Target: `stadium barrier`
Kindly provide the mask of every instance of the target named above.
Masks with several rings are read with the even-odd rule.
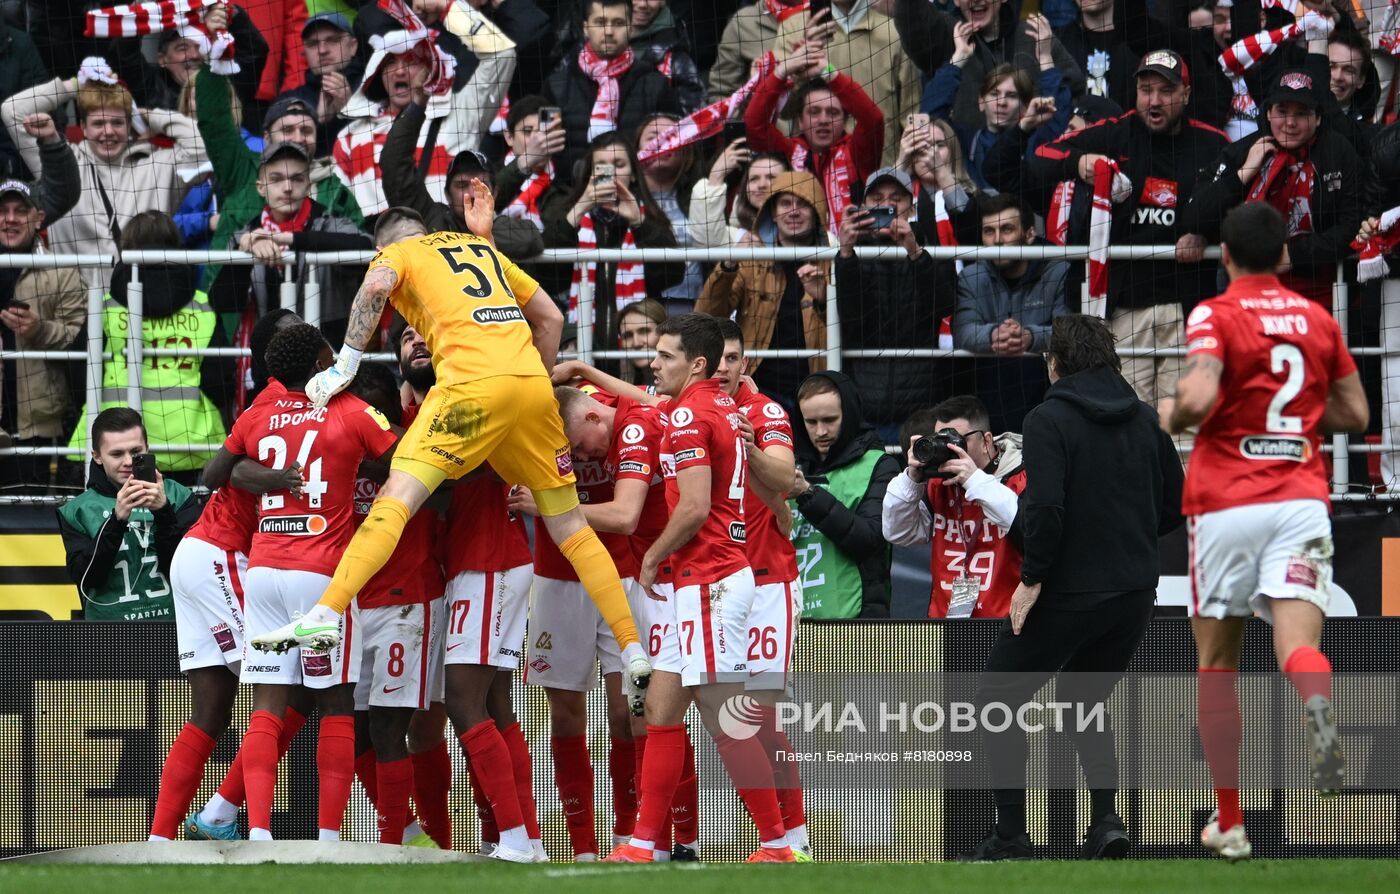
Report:
[[[0,622],[0,653],[20,657],[0,671],[0,800],[0,857],[85,845],[145,840],[165,753],[189,712],[189,689],[177,671],[174,625],[158,622],[48,624]],[[1328,623],[1323,644],[1340,675],[1336,687],[1342,733],[1350,760],[1347,790],[1325,803],[1308,788],[1245,788],[1243,803],[1255,857],[1400,857],[1400,792],[1383,782],[1395,772],[1396,725],[1400,720],[1400,619],[1345,619]],[[1151,629],[1109,708],[1118,739],[1122,778],[1146,778],[1162,754],[1193,768],[1177,785],[1122,791],[1117,804],[1135,842],[1133,856],[1147,858],[1206,857],[1196,839],[1214,801],[1195,728],[1194,685],[1186,695],[1156,686],[1163,674],[1195,674],[1195,653],[1186,619],[1157,619]],[[972,848],[993,822],[990,793],[938,788],[932,764],[926,781],[884,786],[871,765],[829,763],[811,773],[805,808],[818,860],[920,861],[949,859]],[[947,674],[976,674],[997,634],[998,621],[810,623],[798,635],[796,697],[839,674],[852,681],[896,673],[918,682],[914,697],[938,699]],[[728,787],[717,754],[693,714],[689,722],[699,761],[701,854],[706,860],[743,860],[758,844],[741,803]],[[553,782],[546,706],[541,689],[517,685],[515,700],[534,760],[534,785],[549,853],[567,860],[567,837]],[[316,837],[315,728],[302,733],[279,772],[272,833],[281,839]],[[1028,796],[1029,832],[1044,857],[1076,858],[1088,820],[1088,794],[1069,790],[1033,791]],[[1276,674],[1263,691],[1245,688],[1245,764],[1279,760],[1256,731],[1271,720],[1290,737],[1287,751],[1302,767],[1303,735],[1294,691]],[[599,690],[588,696],[599,840],[610,834],[606,709]],[[454,746],[454,848],[475,849],[480,834],[459,750]],[[218,744],[195,805],[210,797],[234,755],[251,704],[246,687],[235,712],[235,727]],[[1247,625],[1243,669],[1272,672],[1274,662],[1268,627],[1256,621]],[[1031,767],[1075,772],[1072,748],[1060,738],[1031,748]],[[374,813],[356,785],[344,831],[347,840],[370,841],[375,829]],[[801,726],[788,728],[795,752],[817,752],[841,743]]]

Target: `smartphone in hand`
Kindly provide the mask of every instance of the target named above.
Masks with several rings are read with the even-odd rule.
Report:
[[[144,482],[155,483],[157,479],[157,469],[154,455],[150,453],[143,453],[132,456],[132,477]]]

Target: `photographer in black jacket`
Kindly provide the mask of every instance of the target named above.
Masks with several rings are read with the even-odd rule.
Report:
[[[1051,386],[1043,403],[1027,415],[1022,433],[1026,486],[1015,523],[1022,531],[1021,584],[1012,596],[1010,618],[992,649],[977,696],[979,706],[999,701],[1015,712],[1052,676],[1064,670],[1055,697],[1085,713],[1107,699],[1145,634],[1152,612],[1159,573],[1158,537],[1180,526],[1183,472],[1172,441],[1158,426],[1156,412],[1138,398],[1121,374],[1112,334],[1101,320],[1086,315],[1065,315],[1054,321],[1047,358]],[[1014,722],[1003,732],[984,735],[997,810],[996,827],[971,855],[974,859],[997,860],[1032,856],[1025,823],[1026,731]],[[1122,857],[1130,844],[1123,822],[1116,813],[1117,764],[1112,731],[1107,722],[1071,731],[1092,797],[1091,821],[1083,851],[1086,858]]]

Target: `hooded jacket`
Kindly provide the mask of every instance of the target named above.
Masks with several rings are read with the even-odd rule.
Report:
[[[890,481],[900,473],[899,460],[884,452],[884,446],[873,427],[865,421],[861,400],[855,383],[841,372],[825,371],[813,374],[829,379],[837,386],[842,406],[842,423],[840,433],[823,460],[810,439],[803,424],[794,426],[796,458],[800,468],[813,486],[794,501],[798,512],[848,560],[858,564],[862,588],[860,618],[888,617],[890,602],[890,548],[882,533],[881,521],[883,500]],[[833,471],[852,465],[871,452],[880,453],[861,499],[849,505],[839,501],[822,485]],[[793,530],[796,536],[802,522],[795,518]]]
[[[781,261],[741,261],[733,272],[717,266],[706,282],[694,311],[727,318],[737,311],[737,320],[744,334],[746,352],[768,349],[776,327],[779,304],[786,288],[789,271]],[[778,235],[773,213],[778,197],[785,193],[795,194],[815,208],[817,233],[824,234],[828,231],[828,212],[824,191],[816,177],[806,172],[784,172],[775,179],[769,195],[758,213],[755,229],[764,246],[778,247]],[[802,300],[802,328],[807,349],[826,349],[825,306],[804,294]],[[825,357],[818,355],[808,361],[812,373],[825,369]],[[750,358],[750,375],[762,362],[761,358]],[[819,266],[830,276],[830,262],[813,261]]]
[[[1125,592],[1155,590],[1160,572],[1157,538],[1181,526],[1182,467],[1171,438],[1160,428],[1156,411],[1141,401],[1119,371],[1100,366],[1064,377],[1050,387],[1043,403],[1026,416],[1022,433],[1027,483],[1016,522],[1022,529],[1023,555],[1021,578],[1025,584],[1044,584],[1040,600],[1066,610],[1086,610]]]

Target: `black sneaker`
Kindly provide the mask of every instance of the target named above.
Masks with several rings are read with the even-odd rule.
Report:
[[[985,862],[1009,860],[1025,860],[1033,858],[1033,849],[1028,834],[1023,832],[1009,839],[1002,839],[993,828],[972,852],[963,855],[958,858],[960,862]]]
[[[1120,859],[1125,856],[1131,845],[1124,823],[1118,815],[1109,813],[1091,826],[1086,833],[1082,854],[1085,859]]]
[[[678,843],[673,846],[671,853],[671,862],[698,862],[698,855],[696,850]]]

